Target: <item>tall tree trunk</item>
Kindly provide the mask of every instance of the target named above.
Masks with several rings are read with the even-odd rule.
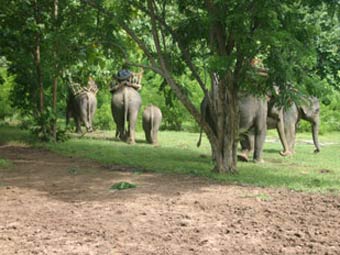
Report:
[[[53,96],[52,107],[54,116],[52,126],[52,133],[53,139],[56,143],[57,139],[57,96],[58,76],[59,69],[58,62],[58,42],[56,41],[54,45],[54,54],[55,68],[54,72],[52,96]],[[58,27],[57,29],[58,23],[58,0],[54,0],[54,32],[57,33]]]
[[[225,73],[214,74],[216,80],[213,81],[212,92],[212,100],[214,103],[210,112],[216,113],[214,117],[216,125],[216,139],[209,139],[212,147],[213,154],[213,158],[215,161],[215,166],[214,170],[218,172],[233,172],[237,170],[237,152],[239,125],[239,118],[237,84],[234,78],[234,73],[229,66]],[[206,0],[206,4],[209,12],[211,13],[212,17],[220,17],[212,21],[210,25],[210,38],[209,47],[219,58],[228,58],[232,54],[232,50],[234,46],[234,37],[231,31],[226,31],[225,26],[222,19],[224,11],[220,8],[219,4],[211,0]]]
[[[212,93],[212,97],[211,100],[212,104],[210,112],[215,112],[218,114],[211,114],[213,119],[215,117],[216,129],[216,137],[208,137],[212,149],[213,159],[215,163],[214,171],[221,173],[226,172],[235,172],[237,169],[237,153],[238,137],[239,123],[238,96],[233,81],[232,73],[228,72],[226,76],[218,81],[218,85],[213,87],[217,87],[213,91],[217,89],[217,93]]]
[[[43,80],[41,68],[41,36],[40,31],[37,31],[35,37],[35,46],[33,56],[34,54],[35,65],[37,77],[37,81],[39,90],[39,113],[42,114],[44,110],[44,93]],[[40,22],[40,12],[39,7],[37,1],[34,1],[34,17],[37,24],[41,23]]]
[[[41,64],[40,45],[40,34],[38,33],[36,34],[35,43],[35,48],[34,55],[36,72],[37,76],[37,80],[39,91],[39,110],[40,114],[42,114],[44,110],[44,94],[43,79],[41,69]]]

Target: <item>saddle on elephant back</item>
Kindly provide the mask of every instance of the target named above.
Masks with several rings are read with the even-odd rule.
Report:
[[[80,85],[79,83],[73,82],[70,83],[69,86],[71,94],[75,97],[80,95],[83,94],[90,92],[96,95],[98,91],[98,88],[94,80],[90,77],[89,78],[88,83],[86,87]]]
[[[121,69],[123,70],[120,70],[115,78],[117,81],[117,83],[112,83],[112,85],[110,91],[112,93],[125,86],[134,88],[135,90],[139,91],[142,87],[141,83],[144,71],[143,68],[140,72],[136,73],[130,71],[126,69]]]

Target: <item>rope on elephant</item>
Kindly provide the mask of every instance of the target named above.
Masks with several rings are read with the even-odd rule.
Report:
[[[136,88],[138,90],[140,90],[142,86],[141,83],[144,72],[143,68],[142,71],[138,73],[136,73],[132,72],[132,74],[129,79],[130,86]]]
[[[94,80],[90,77],[88,82],[87,87],[83,86],[82,87],[79,83],[71,82],[69,85],[70,90],[73,96],[78,96],[82,94],[90,92],[94,94],[95,94],[98,92],[98,88]]]
[[[70,91],[73,96],[77,96],[83,93],[83,92],[87,92],[83,89],[86,89],[83,87],[78,83],[73,82],[69,84]]]
[[[112,92],[116,91],[121,88],[125,86],[131,87],[137,90],[137,91],[141,90],[142,86],[141,83],[144,71],[143,69],[141,72],[137,73],[131,72],[131,74],[129,78],[125,80],[119,81],[115,84],[112,84],[112,86],[110,90]]]

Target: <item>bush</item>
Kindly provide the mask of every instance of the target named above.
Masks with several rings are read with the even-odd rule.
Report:
[[[112,115],[111,110],[110,104],[106,103],[104,104],[102,104],[100,108],[97,109],[94,119],[94,121],[93,125],[95,129],[110,130],[114,129],[115,127]]]

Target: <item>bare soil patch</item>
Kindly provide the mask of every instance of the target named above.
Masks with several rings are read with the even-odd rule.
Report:
[[[11,167],[0,170],[0,254],[103,254],[246,254],[340,254],[340,197],[334,195],[308,194],[289,190],[222,185],[196,177],[135,172],[128,168],[113,166],[104,166],[96,162],[68,157],[64,157],[44,150],[21,146],[10,146],[2,145],[0,149],[0,156],[13,162]],[[111,184],[124,181],[136,184],[138,188],[119,191],[110,191]]]

